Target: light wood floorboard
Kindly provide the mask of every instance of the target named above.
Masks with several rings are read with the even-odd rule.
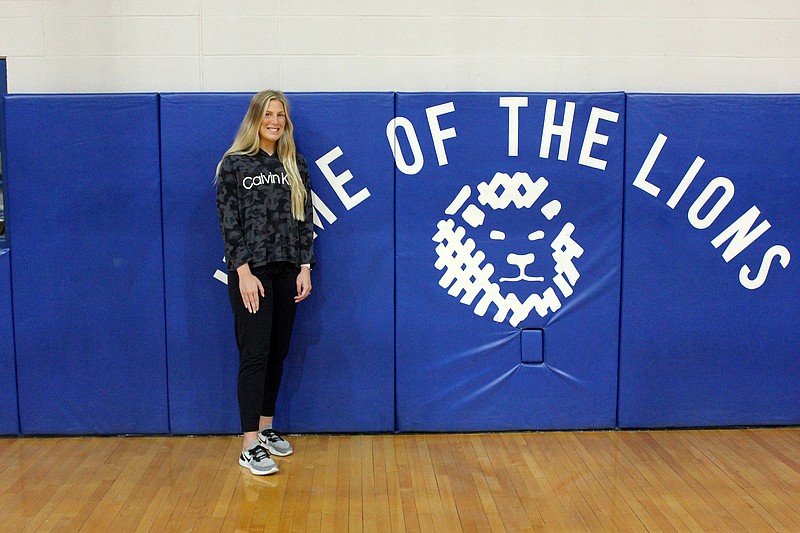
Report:
[[[144,437],[0,438],[0,531],[61,532],[279,531],[284,532],[432,532],[607,531],[800,532],[800,428],[765,429],[392,435],[292,435],[295,455],[277,459],[280,473],[258,478],[237,465],[241,437]]]

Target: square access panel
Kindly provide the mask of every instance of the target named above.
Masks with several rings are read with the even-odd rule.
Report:
[[[520,336],[521,362],[527,364],[539,364],[543,363],[543,329],[523,329]]]

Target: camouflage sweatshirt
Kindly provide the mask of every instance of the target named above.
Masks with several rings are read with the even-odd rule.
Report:
[[[297,153],[297,162],[301,177],[307,191],[304,223],[297,220],[291,215],[291,193],[287,174],[277,155],[271,156],[261,149],[257,155],[229,155],[223,159],[220,169],[217,191],[217,205],[220,223],[225,245],[226,262],[231,272],[246,262],[253,268],[272,262],[287,261],[297,265],[315,263],[313,251],[313,220],[311,198],[311,185],[307,165],[303,157]]]

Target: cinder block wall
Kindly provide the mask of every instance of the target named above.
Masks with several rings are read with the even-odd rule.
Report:
[[[290,91],[349,91],[354,90],[443,91],[585,91],[775,93],[800,91],[800,2],[789,0],[564,0],[497,0],[490,2],[471,0],[194,0],[0,0],[0,55],[8,56],[9,92],[253,91],[271,85]]]

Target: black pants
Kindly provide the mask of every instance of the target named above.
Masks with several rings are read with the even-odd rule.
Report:
[[[293,298],[297,295],[296,280],[299,269],[290,263],[270,263],[262,267],[256,267],[250,271],[261,281],[266,296],[259,296],[259,310],[254,315],[245,308],[239,288],[239,277],[235,271],[229,272],[228,290],[233,312],[237,344],[240,354],[238,378],[238,399],[242,432],[258,431],[259,416],[274,416],[275,405],[282,377],[284,360],[287,356],[294,323],[296,306]]]

